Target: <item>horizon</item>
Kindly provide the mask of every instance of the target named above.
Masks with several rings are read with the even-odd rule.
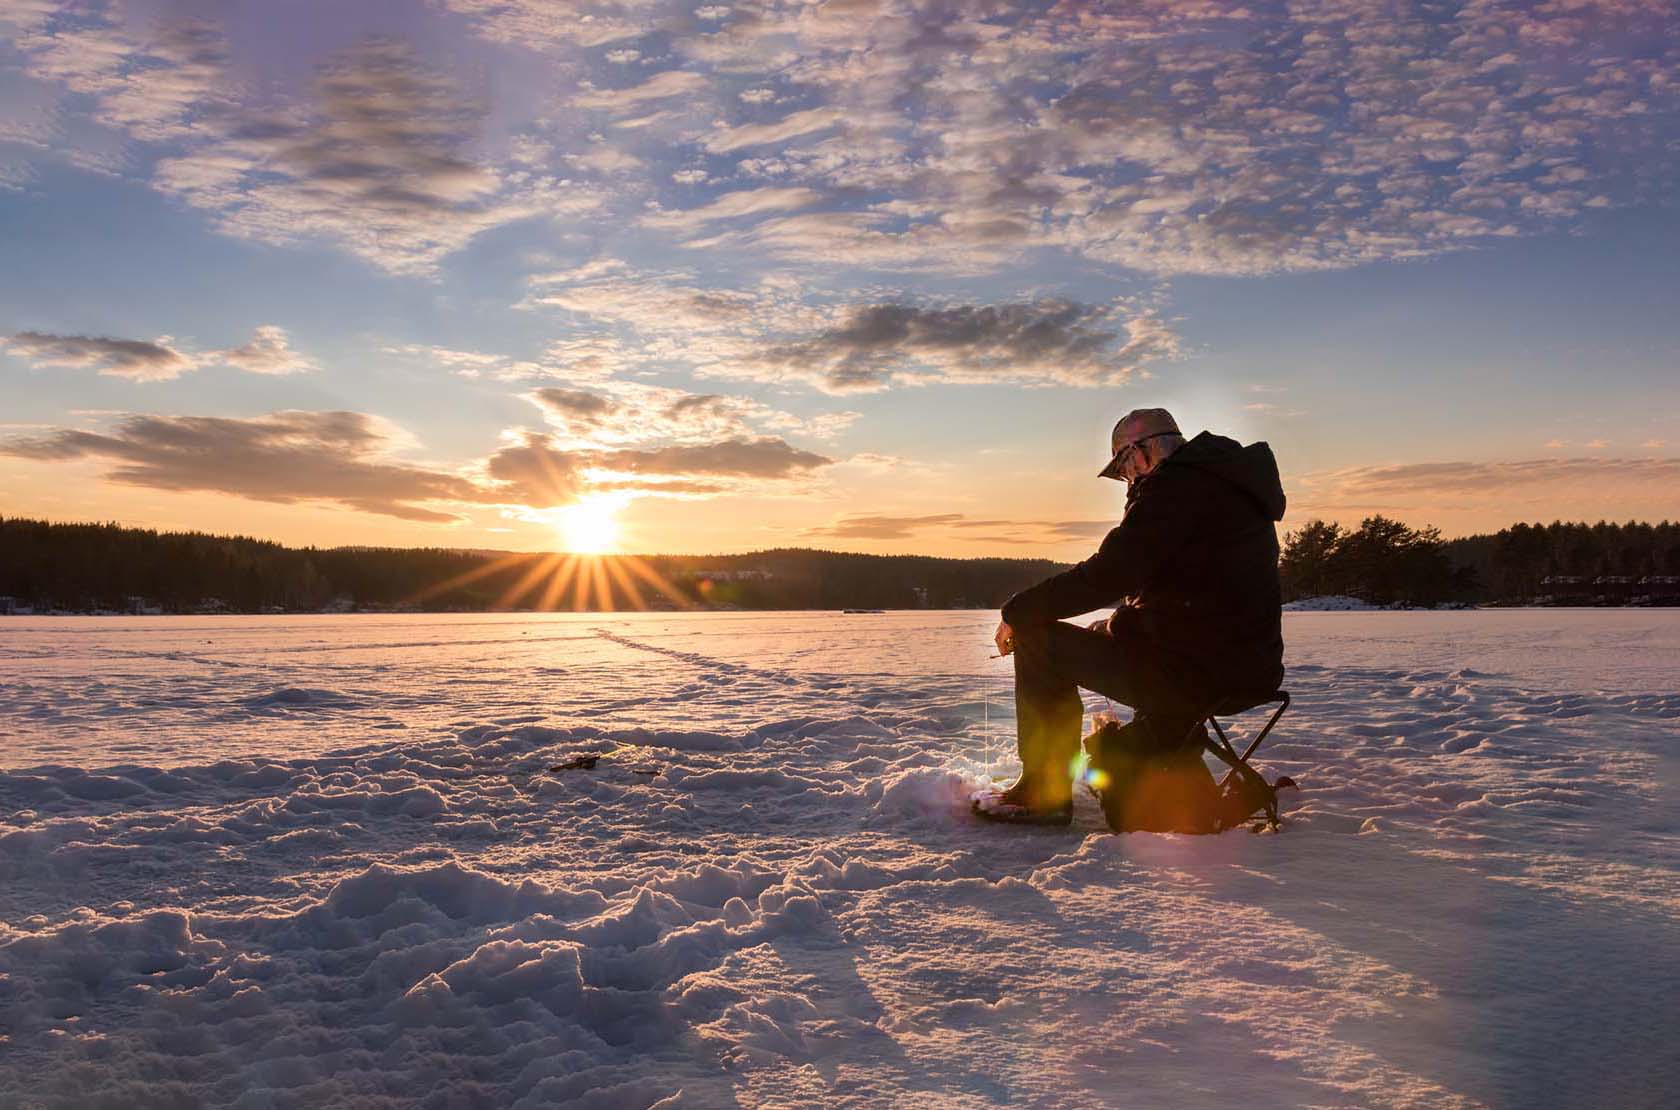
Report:
[[[946,555],[923,551],[869,551],[804,544],[774,546],[735,551],[578,551],[559,546],[544,548],[506,548],[433,544],[382,544],[360,543],[330,544],[291,543],[279,539],[240,532],[219,532],[196,528],[177,529],[109,520],[57,520],[16,516],[0,516],[0,521],[8,520],[44,524],[53,527],[112,527],[154,532],[160,535],[196,535],[208,538],[273,544],[290,549],[347,550],[434,550],[490,556],[574,556],[580,558],[637,560],[664,559],[741,558],[784,551],[894,558],[922,558],[970,561],[988,560],[1074,562],[1078,559],[1058,559],[1042,554],[976,554]],[[1668,518],[1649,520],[1567,520],[1559,518],[1550,521],[1518,520],[1489,531],[1450,535],[1442,530],[1439,541],[1448,545],[1461,540],[1488,539],[1515,528],[1581,527],[1667,526],[1673,522]],[[1431,525],[1407,523],[1409,527],[1428,529]],[[1279,528],[1280,544],[1290,533]]]
[[[1046,3],[958,13],[909,5],[582,3],[565,19],[540,4],[196,6],[192,18],[153,0],[32,0],[0,8],[0,223],[21,264],[0,275],[0,503],[16,516],[70,515],[165,530],[239,529],[290,545],[735,554],[781,546],[956,558],[1082,559],[1120,515],[1125,488],[1099,479],[1113,421],[1132,408],[1166,406],[1184,427],[1273,445],[1290,503],[1282,528],[1382,515],[1458,538],[1529,519],[1680,517],[1679,220],[1672,198],[1680,160],[1680,17],[1668,6],[1467,6],[1377,14],[1339,4],[1285,15],[1229,3],[1106,12]]]

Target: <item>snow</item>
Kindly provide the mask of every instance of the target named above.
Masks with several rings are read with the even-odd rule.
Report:
[[[1346,611],[1368,611],[1380,608],[1362,599],[1345,595],[1321,595],[1294,600],[1283,605],[1284,611],[1291,612]]]
[[[986,660],[995,613],[535,615],[5,619],[0,634],[0,1106],[408,1106],[1047,1105],[1673,1105],[1680,1096],[1680,1061],[1668,1040],[1680,970],[1679,612],[1547,611],[1289,613],[1285,627],[1295,705],[1261,753],[1265,769],[1297,778],[1281,835],[1108,835],[1093,801],[1081,797],[1069,830],[987,827],[966,815],[967,792],[1014,768],[1007,662]],[[593,769],[549,770],[594,753]]]

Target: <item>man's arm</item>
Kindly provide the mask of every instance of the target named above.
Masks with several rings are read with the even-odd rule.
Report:
[[[1168,479],[1139,496],[1119,526],[1110,531],[1095,554],[1079,564],[1015,595],[1003,606],[1002,619],[1011,626],[1052,622],[1118,602],[1138,592],[1183,543],[1188,536],[1192,516],[1191,507],[1174,496],[1175,476],[1159,474],[1151,482]]]

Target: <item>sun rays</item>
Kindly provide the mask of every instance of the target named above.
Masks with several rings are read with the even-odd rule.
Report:
[[[616,515],[628,499],[608,494],[586,499],[554,511],[553,516],[555,527],[565,542],[568,551],[578,554],[605,554],[613,551],[619,539],[621,529]]]
[[[470,604],[495,610],[533,609],[539,611],[607,612],[694,608],[695,602],[641,556],[577,553],[517,553],[501,556],[419,590],[404,600],[416,606],[446,598],[450,593],[477,586]],[[495,590],[492,597],[481,596],[488,590]]]

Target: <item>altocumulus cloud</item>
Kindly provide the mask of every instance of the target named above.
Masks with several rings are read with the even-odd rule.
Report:
[[[994,304],[928,304],[906,298],[827,306],[808,302],[771,282],[752,289],[704,287],[676,274],[626,274],[622,263],[608,260],[572,271],[534,276],[526,305],[560,308],[603,327],[627,329],[643,339],[639,348],[630,348],[616,335],[599,335],[593,341],[613,344],[625,369],[637,360],[674,362],[707,377],[771,381],[803,381],[829,393],[868,392],[899,384],[1006,382],[1100,387],[1123,381],[1149,363],[1177,357],[1182,347],[1177,333],[1153,311],[1051,298]]]
[[[226,232],[280,244],[314,236],[336,241],[377,265],[402,273],[429,273],[438,261],[489,228],[536,215],[576,215],[597,205],[597,197],[548,175],[496,171],[465,156],[485,112],[448,77],[425,70],[405,44],[374,41],[350,51],[317,78],[313,107],[232,108],[208,115],[185,152],[158,162],[156,186],[216,215]]]
[[[755,3],[699,6],[683,0],[443,0],[414,14],[428,43],[465,26],[480,48],[454,57],[468,75],[517,50],[508,100],[488,129],[484,109],[450,74],[428,71],[406,48],[379,42],[346,53],[304,91],[240,74],[216,24],[167,22],[145,31],[101,5],[33,0],[7,7],[25,73],[79,95],[63,107],[154,145],[151,184],[215,214],[226,232],[273,241],[323,236],[388,269],[422,274],[485,230],[527,217],[592,214],[627,227],[645,219],[678,231],[729,219],[722,242],[796,260],[976,273],[1044,247],[1146,273],[1248,274],[1418,257],[1557,226],[1663,185],[1676,163],[1680,16],[1666,0],[1389,4],[1344,0],[1275,6],[1231,0],[1145,4]],[[72,156],[110,168],[120,162],[91,141]],[[623,184],[610,191],[586,184],[593,172]],[[61,139],[71,132],[50,119],[38,125]]]
[[[858,414],[849,412],[827,413],[806,419],[745,397],[714,393],[695,393],[679,389],[632,382],[602,382],[590,389],[542,387],[524,396],[542,410],[550,423],[570,442],[578,446],[607,446],[662,441],[691,445],[752,438],[765,430],[795,432],[824,439],[845,428]]]
[[[836,324],[805,338],[772,346],[720,372],[808,379],[830,392],[874,391],[897,381],[933,380],[947,382],[1041,382],[1083,386],[1109,385],[1124,380],[1146,362],[1175,356],[1179,350],[1178,336],[1155,316],[1140,312],[1121,326],[1110,308],[1059,300],[1007,304],[934,307],[892,302],[854,306]]]

